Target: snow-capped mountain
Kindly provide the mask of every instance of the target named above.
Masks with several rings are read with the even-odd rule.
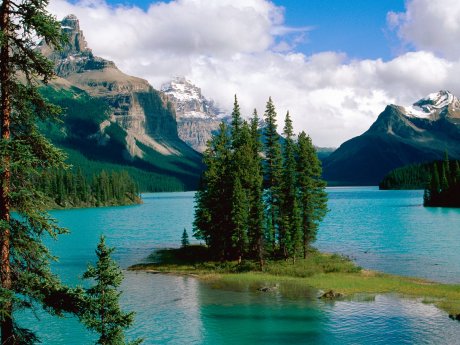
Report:
[[[427,162],[443,158],[446,150],[452,159],[460,159],[460,101],[450,92],[443,90],[431,94],[408,107],[393,105],[388,105],[368,130],[360,136],[351,139],[341,145],[337,150],[324,160],[324,177],[329,181],[338,184],[356,184],[377,185],[390,170],[407,164]]]
[[[416,102],[411,107],[403,107],[404,111],[407,116],[432,120],[436,120],[444,116],[449,116],[453,118],[460,118],[460,100],[450,92],[446,90],[442,90],[438,92],[429,94],[428,96]]]
[[[216,106],[212,100],[209,100],[202,95],[201,89],[185,78],[183,77],[176,77],[171,81],[162,85],[161,87],[161,91],[168,96],[169,100],[174,104],[176,111],[176,119],[189,118],[213,119],[222,114],[221,110]]]
[[[212,132],[217,130],[221,121],[224,119],[225,114],[213,102],[202,95],[201,89],[183,77],[176,77],[171,81],[162,85],[161,90],[168,98],[173,105],[176,111],[176,117],[179,137],[198,152],[202,152],[205,150],[207,141],[211,138]]]

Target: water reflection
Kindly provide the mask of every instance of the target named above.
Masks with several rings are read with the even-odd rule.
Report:
[[[282,288],[276,293],[258,293],[253,286],[241,286],[219,289],[189,277],[127,272],[122,288],[124,292],[122,302],[123,308],[137,312],[135,324],[128,334],[133,337],[144,336],[146,345],[169,344],[341,344],[456,344],[460,338],[460,324],[449,319],[445,313],[432,306],[412,300],[403,300],[390,296],[377,296],[373,302],[342,301],[330,303],[317,300],[315,294],[302,290],[288,296]],[[320,230],[318,244],[321,249],[353,255],[364,266],[390,272],[458,282],[460,275],[458,245],[460,241],[460,210],[426,209],[420,206],[421,191],[380,192],[371,188],[348,188],[344,189],[330,189],[330,212]],[[62,225],[71,229],[71,234],[49,243],[52,249],[62,260],[52,268],[68,283],[76,285],[88,262],[95,260],[94,250],[101,232],[106,234],[109,244],[117,247],[115,258],[123,268],[144,260],[154,248],[177,246],[184,227],[190,230],[193,217],[193,193],[146,194],[143,205],[130,207],[73,210],[53,212]],[[31,314],[21,314],[21,323],[39,331],[45,345],[82,345],[94,343],[94,337],[73,319],[60,320],[41,314],[38,323]]]

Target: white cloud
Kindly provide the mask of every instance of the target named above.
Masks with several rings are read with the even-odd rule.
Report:
[[[291,111],[296,131],[306,130],[318,146],[338,146],[344,141],[367,130],[388,103],[407,105],[433,91],[445,88],[460,94],[460,83],[448,76],[460,74],[460,61],[439,57],[429,50],[406,53],[388,62],[379,59],[350,61],[344,53],[324,52],[310,56],[295,52],[295,44],[304,38],[311,28],[289,28],[285,26],[283,9],[266,0],[179,0],[151,5],[146,11],[133,7],[111,7],[104,2],[79,2],[71,4],[63,0],[52,0],[50,9],[60,17],[73,12],[78,16],[87,41],[95,54],[115,61],[120,68],[127,73],[148,79],[156,88],[175,75],[185,75],[203,89],[203,93],[227,108],[231,107],[234,93],[238,95],[243,111],[249,115],[255,106],[262,115],[268,96],[273,96],[281,124],[287,109]],[[395,29],[402,30],[405,18],[409,16],[410,6],[406,14],[393,14],[388,17]],[[410,4],[423,0],[413,0]]]
[[[428,50],[439,54],[444,57],[457,59],[460,58],[460,46],[457,42],[460,35],[460,2],[457,0],[408,0],[406,6],[406,11],[402,13],[398,13],[390,12],[387,17],[387,21],[392,28],[397,30],[399,37],[407,43],[411,44],[417,49]]]

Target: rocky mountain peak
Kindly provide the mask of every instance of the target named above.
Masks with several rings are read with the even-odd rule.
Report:
[[[192,118],[211,119],[215,118],[223,112],[215,105],[213,101],[205,98],[201,93],[201,89],[188,80],[184,77],[175,77],[174,79],[162,85],[161,90],[168,98],[174,106],[176,110],[176,115],[178,120],[185,118]]]
[[[92,51],[88,46],[84,36],[83,32],[80,28],[79,20],[75,15],[71,14],[66,16],[61,22],[61,27],[63,31],[68,37],[68,41],[61,51],[57,51],[50,47],[43,41],[39,46],[42,53],[44,55],[55,63],[55,71],[57,75],[64,78],[77,73],[82,73],[86,71],[101,71],[107,68],[117,69],[113,62],[93,55]]]
[[[76,54],[86,52],[92,52],[88,47],[84,37],[83,33],[80,29],[79,20],[75,15],[71,14],[65,17],[61,22],[61,27],[64,32],[69,38],[69,43],[65,50],[71,54]]]
[[[181,139],[198,152],[203,152],[206,148],[207,141],[210,140],[213,132],[217,131],[220,123],[223,119],[224,114],[213,102],[202,95],[200,88],[195,85],[190,81],[183,77],[177,77],[162,85],[161,89],[168,99],[173,105],[176,111],[176,115],[178,134]]]
[[[441,90],[437,92],[432,93],[416,102],[410,107],[403,107],[406,116],[410,117],[421,118],[432,120],[436,120],[442,117],[455,118],[460,118],[460,100],[449,91],[445,90]]]

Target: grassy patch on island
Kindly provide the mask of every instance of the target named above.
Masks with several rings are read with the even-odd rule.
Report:
[[[211,260],[206,247],[200,246],[189,246],[185,248],[159,250],[151,255],[152,263],[131,266],[129,270],[136,270],[160,273],[186,274],[195,275],[212,283],[217,287],[247,286],[251,289],[258,290],[268,287],[275,287],[286,296],[310,296],[312,289],[327,291],[332,290],[347,299],[362,294],[374,295],[388,293],[397,294],[402,297],[419,298],[422,302],[431,303],[444,310],[452,317],[458,319],[460,315],[460,285],[450,284],[443,284],[420,279],[387,274],[362,269],[346,257],[335,254],[325,254],[315,250],[311,251],[307,259],[297,259],[294,265],[292,260],[267,261],[262,272],[257,262],[217,262]]]

